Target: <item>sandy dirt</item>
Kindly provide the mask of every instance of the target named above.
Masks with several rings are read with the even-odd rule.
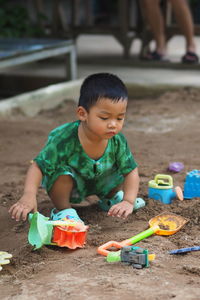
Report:
[[[173,249],[200,245],[199,225],[200,221],[200,198],[189,200],[180,201],[176,199],[169,205],[148,198],[148,182],[158,173],[169,174],[173,176],[174,186],[180,185],[183,189],[186,173],[194,169],[199,169],[200,91],[193,89],[181,89],[174,92],[167,92],[156,99],[135,99],[130,101],[126,123],[123,131],[126,136],[138,162],[141,181],[139,194],[146,202],[146,206],[135,212],[125,221],[107,216],[105,212],[101,211],[94,198],[90,206],[77,208],[79,215],[90,227],[85,248],[74,250],[50,246],[44,246],[41,250],[33,251],[27,240],[29,226],[28,222],[14,222],[8,215],[8,209],[22,194],[25,175],[30,161],[45,143],[48,132],[55,127],[63,123],[75,120],[75,103],[68,101],[64,102],[61,106],[53,110],[40,113],[37,117],[31,119],[19,114],[14,115],[11,119],[0,120],[0,220],[0,250],[11,252],[14,256],[9,265],[4,266],[0,274],[0,299],[7,299],[105,299],[109,298],[116,299],[152,300],[183,299],[200,299],[200,268],[199,263],[200,251],[192,252],[185,255],[169,255],[168,251]],[[166,237],[154,235],[136,244],[156,254],[156,258],[148,268],[136,269],[120,262],[112,264],[107,263],[104,257],[97,254],[97,247],[110,240],[122,241],[148,228],[148,220],[164,211],[169,211],[190,219],[188,223],[178,232],[174,235]],[[39,211],[48,217],[52,206],[45,192],[41,188],[38,195]],[[169,173],[168,168],[169,162],[178,161],[183,162],[185,169],[179,173]]]

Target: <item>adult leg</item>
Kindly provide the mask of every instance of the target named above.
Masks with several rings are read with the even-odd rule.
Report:
[[[160,6],[160,1],[158,0],[142,0],[141,4],[141,9],[144,9],[144,16],[146,19],[149,25],[156,43],[156,52],[160,54],[160,55],[164,55],[166,51],[166,41],[164,29],[165,29],[163,15]]]
[[[73,180],[71,176],[69,175],[60,175],[53,185],[49,193],[50,198],[52,201],[54,205],[57,210],[61,210],[69,208],[71,208],[70,200],[70,196],[72,191],[73,185]]]
[[[195,52],[196,48],[194,38],[194,26],[192,17],[188,4],[186,0],[170,0],[177,22],[181,30],[185,37],[186,41],[186,51],[188,51]]]

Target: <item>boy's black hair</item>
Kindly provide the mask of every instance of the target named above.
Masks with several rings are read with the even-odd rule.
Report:
[[[124,83],[115,75],[108,73],[97,73],[87,77],[84,81],[81,87],[79,101],[78,106],[80,106],[84,107],[87,111],[101,98],[108,98],[114,101],[125,100],[129,99],[128,98],[128,93]]]

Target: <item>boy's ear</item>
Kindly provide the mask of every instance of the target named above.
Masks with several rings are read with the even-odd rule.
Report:
[[[85,121],[87,117],[87,112],[84,107],[80,106],[78,106],[77,110],[76,114],[77,112],[77,116],[80,121]]]

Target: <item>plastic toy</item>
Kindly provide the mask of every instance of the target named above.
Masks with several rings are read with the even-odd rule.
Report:
[[[169,251],[170,254],[182,254],[193,251],[198,251],[200,250],[200,246],[193,246],[195,247],[182,248]]]
[[[197,170],[195,169],[190,172],[187,173],[184,185],[184,199],[190,199],[196,197],[200,197],[200,170]]]
[[[0,251],[0,271],[3,269],[2,266],[3,265],[9,264],[10,262],[10,260],[8,259],[12,258],[12,254],[8,253],[9,252]]]
[[[155,259],[155,255],[153,254],[149,254],[147,249],[139,248],[141,247],[129,246],[124,246],[126,247],[122,247],[121,250],[114,252],[109,252],[109,253],[106,259],[108,263],[109,262],[117,262],[121,261],[121,262],[129,264],[138,269],[149,266],[149,261],[151,261]]]
[[[178,186],[174,188],[173,187],[173,180],[171,176],[169,175],[161,174],[157,174],[154,179],[154,180],[149,181],[148,188],[148,197],[154,199],[154,200],[158,200],[164,203],[165,204],[171,204],[173,199],[177,197],[179,200],[183,200],[183,196],[182,189]]]
[[[182,228],[189,220],[178,215],[170,213],[163,213],[159,215],[152,218],[149,222],[150,228],[132,237],[121,242],[111,241],[108,242],[98,247],[97,252],[102,255],[107,257],[109,253],[109,249],[114,248],[120,249],[125,246],[129,246],[135,244],[140,241],[152,235],[152,234],[163,235],[170,235],[174,234]]]
[[[180,162],[172,162],[171,164],[170,162],[168,169],[173,172],[179,172],[183,170],[184,168],[184,164]]]
[[[42,247],[44,245],[56,245],[62,247],[67,247],[71,249],[82,248],[85,244],[88,227],[83,222],[79,222],[72,220],[65,220],[53,221],[49,220],[49,218],[44,216],[38,212],[33,214],[29,214],[30,230],[29,228],[28,239],[29,243],[37,249]]]
[[[147,249],[139,248],[141,247],[129,246],[124,246],[126,247],[122,247],[121,250],[114,252],[110,252],[107,257],[107,261],[110,262],[117,262],[122,261],[120,262],[126,263],[133,266],[133,267],[138,269],[149,266],[149,261],[151,261],[155,259],[155,255],[153,254],[149,254]]]

